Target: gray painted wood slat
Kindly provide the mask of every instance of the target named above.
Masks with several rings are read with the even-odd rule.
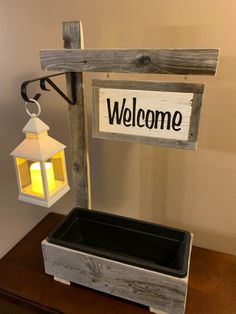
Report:
[[[136,90],[154,90],[158,91],[181,92],[187,92],[185,93],[191,92],[203,94],[205,85],[203,84],[175,82],[155,81],[140,81],[118,80],[105,80],[93,79],[92,82],[92,87],[96,88],[111,88],[124,89],[124,87],[127,87],[127,89]]]
[[[219,53],[219,49],[109,49],[91,50],[71,49],[61,50],[51,49],[49,50],[40,50],[40,54],[41,66],[43,70],[78,72],[106,72],[129,73],[145,73],[168,74],[193,75],[216,75]]]
[[[75,106],[69,105],[68,107],[69,115],[70,135],[72,150],[72,162],[73,184],[73,192],[75,205],[87,208],[91,207],[90,187],[89,162],[88,151],[87,136],[85,114],[85,110],[83,88],[83,80],[82,73],[76,73],[76,79],[77,81],[76,86],[77,102]],[[81,22],[63,22],[63,30],[64,48],[68,49],[71,48],[83,48],[83,31]],[[68,95],[71,96],[71,86],[69,74],[67,76],[67,87]]]
[[[59,278],[76,283],[132,301],[133,301],[170,314],[184,314],[187,293],[188,275],[184,278],[180,278],[141,268],[100,257],[75,250],[56,245],[44,240],[42,243],[42,248],[46,273]],[[190,262],[190,254],[189,256],[189,264]]]

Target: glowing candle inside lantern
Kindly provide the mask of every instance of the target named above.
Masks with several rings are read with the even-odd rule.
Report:
[[[30,171],[32,186],[32,191],[38,194],[43,194],[43,185],[41,172],[40,163],[38,162],[34,162],[30,167]],[[46,175],[47,179],[48,187],[49,192],[53,191],[56,187],[55,179],[54,174],[53,166],[51,162],[45,162]]]

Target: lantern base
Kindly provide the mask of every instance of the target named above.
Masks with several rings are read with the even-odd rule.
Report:
[[[50,207],[65,194],[70,190],[70,186],[66,185],[53,195],[47,200],[34,197],[33,195],[21,194],[18,196],[18,200],[20,200],[29,203],[44,207],[48,208]]]

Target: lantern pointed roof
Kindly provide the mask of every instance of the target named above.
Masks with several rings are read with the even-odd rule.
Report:
[[[10,155],[21,158],[25,158],[30,160],[45,161],[50,158],[51,158],[51,156],[60,151],[64,150],[66,146],[51,137],[47,135],[41,138],[37,139],[30,139],[26,138],[16,147],[14,151],[12,151]]]
[[[26,138],[16,147],[14,151],[11,152],[11,155],[16,157],[30,159],[28,160],[33,160],[44,161],[48,159],[53,155],[58,152],[64,150],[66,146],[57,141],[48,135],[47,130],[48,132],[49,128],[43,121],[33,115],[22,131],[26,134]]]
[[[26,133],[31,133],[38,134],[42,132],[48,131],[49,129],[49,128],[43,121],[36,117],[32,117],[28,122],[23,129],[23,132]]]

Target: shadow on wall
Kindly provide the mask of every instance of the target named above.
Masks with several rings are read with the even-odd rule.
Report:
[[[194,235],[193,240],[194,245],[200,247],[230,254],[236,256],[236,248],[235,250],[236,236],[234,235],[229,233],[225,233],[213,230],[209,230],[208,228],[204,228],[198,227],[192,225],[177,223],[170,220],[164,220],[163,223],[164,224],[171,227],[174,227],[190,231]]]
[[[236,94],[234,69],[236,66],[236,58],[224,57],[220,56],[220,60],[218,72],[216,78],[206,81],[205,95],[202,109],[200,126],[199,145],[199,149],[201,148],[218,152],[236,153],[236,142],[233,135],[236,134],[236,125],[235,121],[236,115],[236,109],[235,104]]]
[[[140,200],[139,204],[140,210],[140,219],[152,221],[159,223],[163,221],[165,214],[166,190],[166,149],[161,147],[155,146],[141,145],[140,154],[140,165],[139,169],[140,177],[140,181],[139,196]]]
[[[96,205],[96,209],[101,210],[115,211],[125,207],[129,201],[132,208],[132,205],[139,201],[139,194],[137,189],[139,160],[139,150],[138,145],[133,145],[129,143],[122,142],[118,142],[96,139],[92,139],[92,158],[91,162],[92,184],[93,182],[92,191],[93,199],[92,203]],[[136,201],[133,201],[135,197]]]
[[[163,220],[163,224],[186,228],[195,234],[195,244],[205,247],[219,250],[236,254],[236,248],[232,241],[236,241],[235,218],[235,208],[236,196],[235,192],[236,180],[236,171],[235,154],[231,154],[206,150],[201,150],[194,152],[186,152],[174,150],[169,150],[167,157],[168,160],[166,174],[167,179],[166,186],[166,201],[165,216]]]

